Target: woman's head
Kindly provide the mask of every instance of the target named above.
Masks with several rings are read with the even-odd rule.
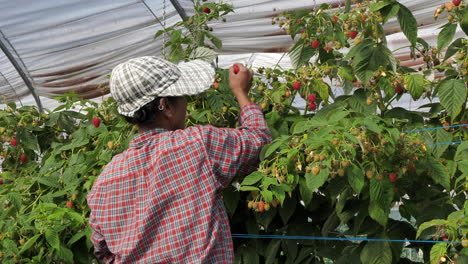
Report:
[[[159,97],[145,105],[135,112],[132,117],[121,115],[130,123],[137,125],[141,128],[152,129],[152,128],[161,127],[170,130],[183,129],[185,126],[185,122],[187,107],[187,102],[185,98],[181,96],[177,97]]]
[[[160,58],[151,56],[146,56],[133,59],[118,65],[112,70],[110,81],[110,89],[112,97],[116,100],[118,107],[118,112],[130,122],[146,128],[163,125],[167,128],[175,129],[182,128],[185,120],[186,106],[185,95],[196,95],[208,89],[213,84],[215,71],[209,63],[201,60],[195,60],[187,62],[183,62],[177,65]]]

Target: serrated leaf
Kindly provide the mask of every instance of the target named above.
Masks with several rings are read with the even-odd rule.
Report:
[[[189,58],[192,60],[199,59],[208,62],[212,62],[218,55],[218,53],[211,49],[204,47],[197,47],[196,49],[192,51]]]
[[[323,185],[326,181],[328,179],[329,171],[325,169],[321,169],[318,175],[315,175],[311,173],[306,173],[305,175],[307,188],[312,191],[314,191]]]
[[[240,197],[240,192],[231,189],[231,188],[227,188],[223,190],[222,193],[224,204],[228,212],[230,217],[232,217],[234,214],[239,203]]]
[[[27,149],[39,151],[39,146],[37,136],[23,128],[19,128],[17,134],[17,139],[19,140],[20,144],[24,145]]]
[[[66,263],[73,263],[73,252],[69,249],[61,245],[57,252],[57,256]]]
[[[425,49],[429,49],[430,47],[430,46],[425,40],[421,38],[417,38],[417,42],[421,44]]]
[[[275,262],[276,258],[281,242],[281,240],[279,239],[272,239],[266,249],[265,254],[266,259],[265,264],[271,264]]]
[[[362,250],[360,256],[362,263],[371,264],[392,264],[392,255],[391,248],[388,241],[382,241],[384,242],[376,241],[371,241],[366,243],[366,244]]]
[[[447,251],[448,244],[442,243],[437,243],[431,248],[430,255],[430,263],[433,264],[439,264],[440,262],[440,257],[445,255]]]
[[[36,234],[36,235],[28,239],[25,244],[21,247],[20,254],[24,252],[30,248],[31,248],[32,244],[33,246],[34,244],[41,235],[40,234]]]
[[[439,88],[438,94],[440,99],[440,102],[452,119],[456,118],[460,112],[465,101],[467,96],[467,89],[465,84],[463,80],[456,80],[453,79],[449,80],[444,80],[440,83]]]
[[[67,245],[70,246],[72,245],[86,235],[87,234],[83,231],[79,232],[75,234],[68,240]]]
[[[442,129],[438,129],[433,132],[434,136],[434,143],[440,143],[451,142],[452,140],[452,134]],[[431,146],[432,148],[432,152],[436,158],[438,158],[442,156],[442,155],[449,146],[448,144],[443,144],[441,145],[437,145]]]
[[[350,81],[354,81],[355,78],[353,72],[352,68],[348,66],[341,66],[338,71],[338,75],[340,76],[346,80]]]
[[[266,150],[264,157],[265,158],[269,157],[272,154],[285,143],[285,139],[286,141],[289,137],[284,136],[282,137],[277,139],[273,142],[270,144],[265,146]]]
[[[391,83],[389,79],[385,78],[380,78],[378,84],[382,91],[383,90],[385,92],[385,96],[389,98],[391,98],[395,93],[395,89]]]
[[[309,45],[307,45],[305,41],[301,39],[301,40],[297,41],[296,43],[291,49],[288,53],[289,56],[293,67],[296,68],[303,65],[309,61],[315,53],[315,50]]]
[[[363,47],[357,50],[352,62],[353,69],[356,74],[363,83],[364,86],[366,86],[376,70],[377,70],[381,67],[385,68],[391,64],[392,58],[391,60],[392,55],[390,50],[384,45],[381,43],[377,44],[371,39],[365,39],[359,46]]]
[[[306,183],[306,179],[301,177],[299,181],[299,188],[300,194],[305,205],[307,207],[310,203],[311,202],[314,190],[312,190],[308,188]]]
[[[256,187],[252,186],[242,186],[238,189],[241,191],[259,191],[260,189]]]
[[[9,192],[7,196],[13,206],[14,206],[17,211],[20,210],[22,204],[21,199],[21,197],[19,193],[15,192]]]
[[[404,34],[410,42],[412,46],[415,46],[417,41],[417,35],[418,25],[416,20],[414,16],[410,10],[405,6],[400,3],[399,6],[398,14],[397,18],[401,28]]]
[[[345,12],[348,12],[346,13],[350,12],[351,6],[351,0],[346,0],[345,5]]]
[[[450,190],[450,177],[445,167],[440,162],[436,161],[431,161],[433,162],[428,162],[426,163],[428,167],[429,173],[433,180],[437,183],[442,185],[446,190]]]
[[[461,47],[462,47],[464,38],[458,38],[450,44],[446,51],[443,62],[444,61],[445,61],[457,53]]]
[[[361,191],[364,185],[364,174],[362,170],[357,166],[353,164],[347,168],[346,169],[346,174],[348,178],[348,181],[351,186],[355,192],[359,194]]]
[[[400,5],[396,2],[395,2],[391,4],[393,5],[386,6],[379,11],[381,12],[383,19],[383,24],[384,24],[391,18],[397,15],[399,11],[400,7]]]
[[[59,249],[60,247],[60,241],[59,236],[57,231],[53,229],[47,229],[45,232],[45,236],[46,240],[49,244],[51,246],[56,249]]]
[[[413,99],[416,100],[420,98],[424,91],[424,76],[417,74],[413,74],[411,75],[406,75],[404,79],[406,86],[410,93]]]
[[[466,141],[462,143],[457,147],[457,150],[455,156],[455,160],[457,161],[461,161],[463,160],[462,156],[463,152],[467,150],[468,148],[468,141]],[[463,168],[460,168],[461,171],[464,171]],[[468,167],[466,167],[466,171],[468,171]],[[468,162],[467,160],[466,162]]]
[[[329,93],[329,86],[321,80],[314,80],[310,83],[313,87],[313,88],[318,94],[325,102],[328,101]]]
[[[205,32],[206,35],[211,41],[215,46],[217,49],[221,49],[222,47],[222,43],[220,39],[213,35],[207,32]]]
[[[279,213],[284,225],[287,225],[289,219],[294,213],[296,208],[297,202],[295,198],[289,198],[285,199],[282,205],[279,209]]]
[[[271,203],[273,200],[273,193],[271,191],[267,190],[264,190],[260,191],[261,194],[265,200],[266,203]]]
[[[465,6],[465,8],[461,10],[460,14],[463,18],[460,23],[460,25],[465,34],[468,35],[468,10]]]
[[[240,263],[245,264],[256,264],[260,263],[259,260],[259,256],[254,248],[250,247],[241,247],[239,251],[241,253],[239,253],[241,257],[242,262],[238,262]],[[237,255],[236,258],[237,260]]]
[[[245,177],[241,184],[244,185],[252,185],[256,183],[262,179],[265,175],[262,173],[258,171],[256,171]]]
[[[369,216],[383,226],[386,226],[388,220],[389,210],[386,208],[382,208],[384,207],[380,204],[376,202],[371,202],[369,206]]]
[[[438,37],[437,45],[438,51],[440,51],[444,48],[448,46],[453,39],[454,36],[456,32],[457,26],[457,24],[453,24],[449,22],[450,23],[445,24],[439,34]]]
[[[370,11],[373,12],[375,12],[383,8],[384,7],[392,4],[392,2],[387,1],[383,1],[381,2],[371,3],[370,7]]]

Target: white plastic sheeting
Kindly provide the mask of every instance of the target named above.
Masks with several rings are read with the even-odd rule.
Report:
[[[73,90],[87,98],[101,98],[107,91],[107,75],[115,65],[132,57],[161,54],[163,38],[154,39],[153,35],[165,25],[170,26],[182,19],[169,0],[44,0],[38,1],[16,0],[0,0],[0,39],[8,48],[8,52],[13,57],[32,84],[34,91],[45,107],[52,108],[56,105],[55,101],[48,98]],[[278,63],[280,67],[287,69],[291,67],[288,56],[283,54],[291,45],[293,41],[276,25],[271,25],[271,16],[290,10],[316,7],[323,3],[331,4],[335,8],[344,8],[345,0],[338,1],[324,0],[225,0],[234,5],[235,13],[228,15],[226,23],[218,22],[211,25],[214,29],[213,33],[223,41],[222,54],[219,58],[219,66],[225,68],[236,62],[242,62],[257,67],[270,67]],[[434,10],[445,1],[437,0],[401,0],[415,15],[420,29],[418,36],[435,45],[440,26],[446,22],[446,18],[442,15],[436,23],[433,18]],[[4,53],[0,51],[0,96],[4,96],[27,105],[36,103],[30,91]],[[399,25],[396,19],[392,19],[384,26],[389,45],[392,50],[408,45],[406,38],[400,31]],[[415,61],[409,58],[409,49],[401,49],[396,54],[402,65],[416,67],[422,65],[422,59]],[[189,0],[177,0],[188,16],[193,14],[193,2]],[[421,103],[409,105],[410,100],[401,100],[398,105],[412,109]],[[459,27],[456,38],[465,35]]]

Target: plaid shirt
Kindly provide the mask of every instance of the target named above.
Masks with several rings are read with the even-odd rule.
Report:
[[[96,181],[87,198],[91,213],[89,223],[93,230],[92,239],[96,257],[107,263],[234,263],[233,247],[228,219],[220,191],[228,185],[237,173],[248,173],[255,169],[258,164],[258,156],[261,148],[272,139],[260,108],[253,103],[241,109],[240,120],[240,127],[236,129],[218,128],[211,126],[199,126],[173,131],[157,128],[137,135],[129,145],[129,149],[113,158]]]

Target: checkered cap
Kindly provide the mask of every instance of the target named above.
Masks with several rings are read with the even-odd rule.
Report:
[[[198,94],[208,89],[214,82],[215,72],[212,66],[207,62],[200,60],[195,60],[187,62],[183,62],[176,65],[163,59],[152,56],[147,56],[132,59],[116,66],[112,71],[110,81],[110,89],[111,95],[116,101],[118,105],[118,112],[125,116],[132,117],[137,110],[158,97],[176,96],[193,95]]]

